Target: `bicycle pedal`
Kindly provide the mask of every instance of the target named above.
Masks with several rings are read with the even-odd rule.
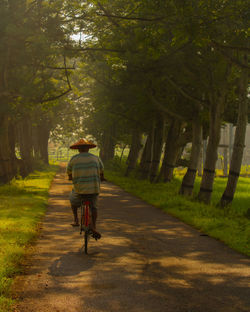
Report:
[[[101,234],[97,233],[93,233],[92,236],[96,241],[101,238]]]

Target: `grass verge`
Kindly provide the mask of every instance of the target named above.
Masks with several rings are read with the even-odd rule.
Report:
[[[34,172],[24,179],[14,180],[9,184],[0,186],[0,311],[5,312],[10,311],[11,307],[14,302],[11,296],[11,288],[14,276],[21,271],[21,261],[24,255],[26,246],[35,238],[38,232],[38,224],[45,212],[48,198],[48,191],[52,180],[59,166],[50,166],[43,170]]]
[[[152,184],[146,180],[139,180],[134,177],[125,177],[121,171],[106,170],[105,175],[108,180],[119,186],[128,192],[161,209],[187,223],[210,236],[220,240],[230,247],[246,255],[250,256],[250,220],[249,216],[250,200],[250,178],[239,178],[238,185],[233,204],[225,210],[215,207],[226,186],[227,179],[223,178],[216,178],[215,181],[212,201],[211,205],[206,205],[196,201],[194,199],[198,192],[200,183],[200,178],[196,179],[195,189],[193,198],[187,198],[178,194],[182,179],[183,178],[177,175],[171,183],[162,183]]]

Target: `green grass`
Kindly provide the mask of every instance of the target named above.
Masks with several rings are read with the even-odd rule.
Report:
[[[178,194],[182,179],[182,176],[176,176],[172,182],[168,183],[162,183],[152,184],[148,181],[144,180],[139,180],[134,177],[124,177],[121,170],[106,170],[105,175],[109,181],[111,181],[130,193],[135,195],[147,202],[162,209],[168,213],[178,218],[210,236],[220,240],[232,248],[246,255],[250,256],[250,222],[248,209],[250,208],[250,178],[239,178],[236,194],[232,205],[224,210],[216,207],[226,185],[227,179],[223,178],[216,178],[215,181],[213,195],[211,205],[206,205],[195,200],[195,197],[199,190],[200,178],[196,179],[194,194],[193,198],[187,198]]]
[[[56,166],[51,166],[41,171],[36,171],[24,179],[14,180],[9,184],[0,186],[0,311],[10,311],[13,301],[11,297],[11,289],[13,278],[21,269],[21,262],[25,253],[25,249],[30,242],[35,238],[38,232],[38,224],[45,212],[48,198],[48,190],[52,180],[58,167]]]

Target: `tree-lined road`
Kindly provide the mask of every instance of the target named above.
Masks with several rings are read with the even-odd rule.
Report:
[[[104,237],[98,242],[90,240],[89,256],[79,251],[83,241],[78,231],[69,225],[72,220],[68,197],[71,187],[64,173],[58,173],[51,188],[48,210],[42,226],[40,237],[27,264],[26,274],[17,279],[15,288],[20,301],[15,310],[22,312],[72,311],[79,312],[112,311],[117,312],[124,311],[213,312],[230,312],[249,311],[250,303],[249,289],[250,283],[250,259],[233,251],[221,243],[206,236],[201,236],[199,232],[125,192],[110,183],[103,184],[99,204],[100,209],[99,228]]]

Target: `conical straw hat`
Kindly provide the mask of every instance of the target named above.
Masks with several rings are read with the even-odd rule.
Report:
[[[71,144],[70,149],[78,149],[82,147],[87,146],[90,148],[93,148],[97,146],[92,142],[86,139],[80,139],[80,140],[76,142],[72,145]]]

